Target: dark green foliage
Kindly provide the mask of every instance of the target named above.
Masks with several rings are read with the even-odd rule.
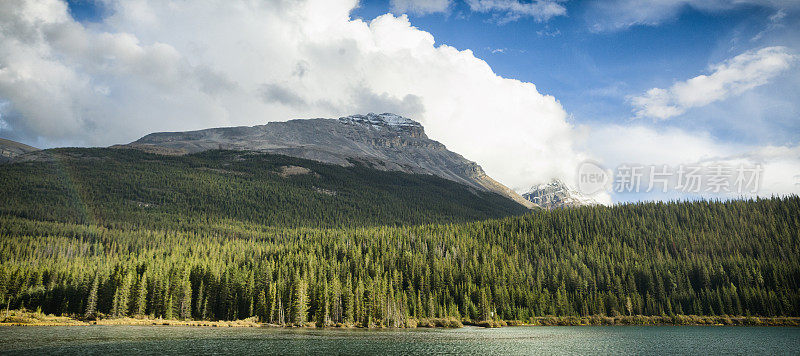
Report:
[[[308,305],[307,284],[297,274],[293,279],[291,298],[291,306],[290,313],[291,323],[295,325],[302,325],[307,321],[308,311]]]
[[[113,314],[124,290],[130,294],[128,315],[144,313],[156,317],[190,317],[196,319],[238,319],[256,316],[278,324],[313,322],[323,325],[342,323],[394,326],[406,324],[410,318],[432,318],[528,320],[536,316],[639,315],[681,315],[800,316],[800,197],[721,202],[648,203],[535,212],[524,216],[457,224],[387,227],[327,228],[272,227],[236,221],[198,223],[194,229],[149,229],[35,221],[11,216],[0,217],[0,300],[10,301],[10,308],[40,308],[46,313],[80,315]]]
[[[310,226],[321,227],[344,226],[397,225],[468,221],[522,214],[527,210],[517,203],[493,193],[479,192],[457,183],[433,176],[380,171],[360,166],[344,167],[277,155],[234,151],[211,151],[185,156],[161,156],[128,149],[55,149],[42,152],[52,157],[50,162],[24,162],[0,166],[0,213],[33,219],[91,224],[120,228],[141,227],[192,230],[199,224],[232,220],[275,226]],[[287,175],[280,172],[291,165],[310,169],[310,173]]]
[[[98,295],[99,279],[97,275],[95,275],[94,281],[91,287],[88,295],[86,299],[86,308],[85,315],[87,318],[94,317],[97,311],[97,301]]]

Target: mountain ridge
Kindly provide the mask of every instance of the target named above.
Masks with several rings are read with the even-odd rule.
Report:
[[[39,151],[40,149],[18,142],[6,139],[0,138],[0,163],[4,163],[13,161],[14,159],[27,153]]]
[[[417,174],[430,174],[466,185],[477,190],[494,192],[511,199],[528,208],[534,207],[531,203],[515,192],[488,176],[478,164],[465,158],[459,154],[448,150],[445,145],[426,136],[423,126],[419,122],[391,113],[376,114],[370,113],[365,115],[354,115],[332,119],[325,118],[297,119],[280,122],[269,122],[263,125],[213,128],[181,132],[158,132],[149,134],[129,144],[111,146],[115,148],[132,148],[153,153],[172,155],[181,155],[216,149],[254,151],[278,154],[344,166],[349,166],[358,162],[375,169]]]

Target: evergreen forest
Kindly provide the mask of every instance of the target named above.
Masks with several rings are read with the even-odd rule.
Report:
[[[524,321],[543,316],[695,315],[706,316],[800,316],[800,197],[794,196],[747,200],[640,203],[526,212],[510,200],[431,176],[378,171],[363,166],[339,167],[281,156],[229,151],[214,151],[186,156],[158,156],[131,150],[99,149],[58,149],[37,160],[0,166],[0,301],[6,309],[39,309],[44,313],[88,318],[125,316],[194,320],[235,320],[251,318],[276,325],[339,325],[403,327],[425,319],[450,319],[475,323],[488,320]],[[289,175],[284,167],[305,167]]]

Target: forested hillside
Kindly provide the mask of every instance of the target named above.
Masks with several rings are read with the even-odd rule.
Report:
[[[723,202],[648,203],[535,212],[524,216],[460,224],[325,229],[274,227],[236,221],[199,223],[191,230],[127,226],[107,228],[95,225],[36,221],[10,216],[0,217],[0,298],[8,308],[41,308],[43,312],[91,317],[102,314],[212,320],[257,317],[262,321],[280,324],[317,323],[321,325],[344,324],[400,326],[421,318],[448,317],[476,321],[488,319],[523,320],[542,315],[717,315],[800,316],[800,197],[793,197]]]
[[[112,227],[144,226],[161,229],[194,229],[196,224],[232,220],[275,226],[312,226],[316,227],[394,225],[467,221],[523,214],[527,208],[497,194],[478,190],[434,176],[381,171],[358,165],[345,167],[278,155],[238,151],[209,151],[183,156],[156,155],[129,149],[51,149],[36,153],[35,160],[0,166],[0,213],[33,219],[91,224]]]

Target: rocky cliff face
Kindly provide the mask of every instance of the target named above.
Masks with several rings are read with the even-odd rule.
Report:
[[[527,200],[539,207],[546,209],[575,207],[587,205],[594,205],[599,204],[594,200],[585,196],[578,192],[572,190],[561,181],[557,179],[555,179],[546,184],[540,184],[532,187],[529,192],[521,195]]]
[[[532,207],[531,203],[516,193],[486,175],[480,166],[449,150],[442,144],[427,137],[421,124],[413,120],[389,113],[379,114],[370,113],[366,115],[354,115],[337,119],[306,119],[283,122],[271,122],[264,125],[245,127],[216,128],[196,131],[153,133],[123,147],[134,148],[161,154],[185,154],[214,149],[249,150],[280,154],[346,166],[359,162],[380,170],[402,171],[407,173],[430,174],[461,183],[479,190],[492,191],[512,199],[525,206]]]
[[[23,155],[27,153],[38,151],[39,149],[17,142],[5,139],[0,138],[0,163],[10,162],[19,156]]]

